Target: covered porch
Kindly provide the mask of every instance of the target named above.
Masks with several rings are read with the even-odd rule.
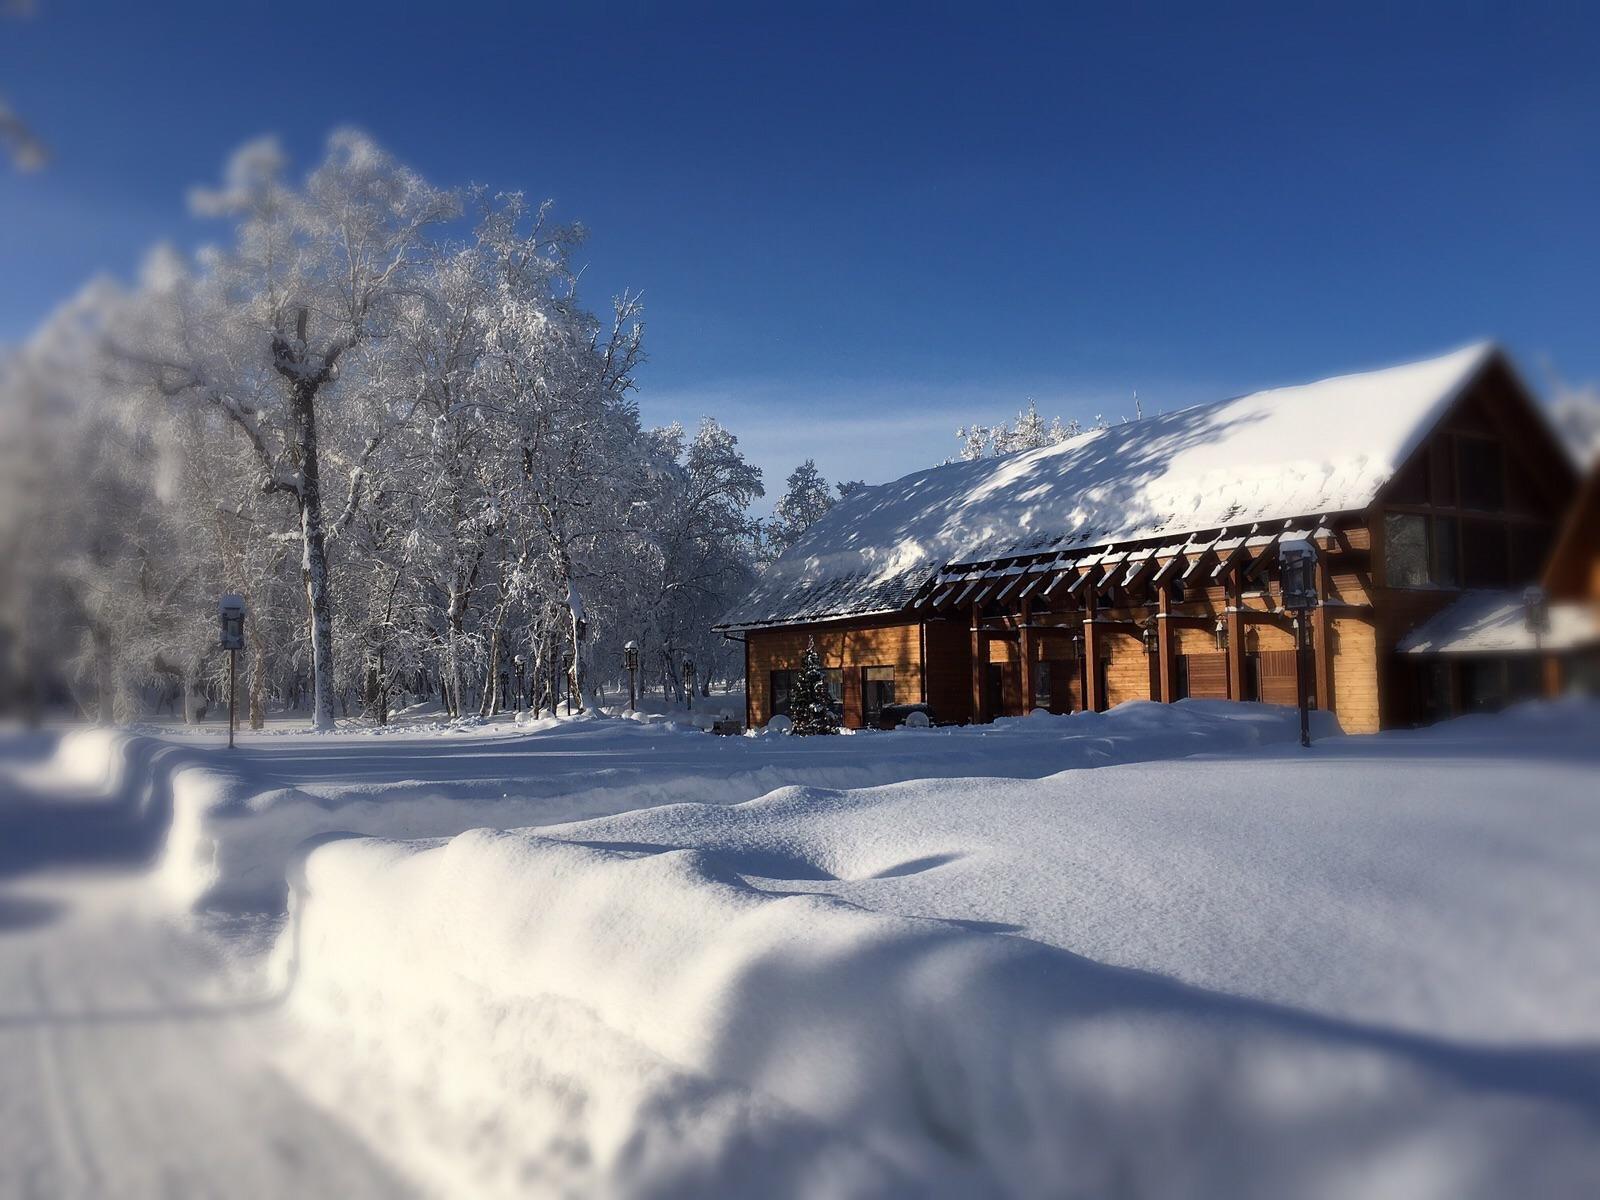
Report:
[[[1293,615],[1282,609],[1278,551],[1284,541],[1309,541],[1318,548],[1319,604],[1308,617],[1305,677],[1313,707],[1332,708],[1334,613],[1359,620],[1363,605],[1345,604],[1334,595],[1325,553],[1365,537],[1365,531],[1283,526],[1217,530],[1178,543],[1119,546],[952,564],[927,584],[911,606],[923,619],[966,620],[971,720],[984,722],[1041,708],[1054,712],[1101,711],[1132,698],[1170,702],[1188,697],[1254,700],[1283,704],[1298,703],[1299,671]]]

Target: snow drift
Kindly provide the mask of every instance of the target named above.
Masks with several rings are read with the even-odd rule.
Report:
[[[1029,782],[956,778],[847,793],[791,789],[739,807],[680,805],[533,832],[473,831],[443,842],[342,841],[313,849],[296,875],[295,920],[279,948],[297,1016],[319,1034],[302,1053],[359,1065],[324,1082],[329,1098],[396,1089],[380,1135],[451,1192],[500,1195],[528,1189],[659,1195],[795,1195],[1401,1195],[1423,1197],[1584,1194],[1600,1185],[1600,1062],[1593,1052],[1600,973],[1575,953],[1600,906],[1600,813],[1593,804],[1594,744],[1559,739],[1580,761],[1540,768],[1541,795],[1512,790],[1527,765],[1489,757],[1528,733],[1514,716],[1438,736],[1339,740],[1316,758],[1283,753],[1077,771]],[[1440,1017],[1456,1001],[1467,1010],[1454,1030]]]
[[[1013,719],[986,726],[889,733],[874,732],[833,739],[714,738],[685,725],[627,720],[550,719],[472,732],[443,727],[433,736],[362,733],[267,739],[232,754],[185,749],[187,766],[171,783],[173,815],[162,858],[161,881],[178,905],[282,911],[285,872],[295,848],[307,839],[328,832],[355,832],[393,838],[446,837],[484,824],[513,829],[686,801],[737,804],[786,785],[860,787],[932,775],[992,773],[1035,776],[1075,766],[1292,743],[1298,731],[1291,709],[1190,700],[1175,707],[1133,702],[1109,712]],[[1332,716],[1318,714],[1319,735],[1338,733]]]

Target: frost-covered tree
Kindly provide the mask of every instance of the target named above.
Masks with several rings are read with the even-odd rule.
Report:
[[[957,428],[956,436],[962,443],[960,459],[968,460],[1011,453],[1059,443],[1085,432],[1077,420],[1064,423],[1056,416],[1047,423],[1037,410],[1036,403],[1030,400],[1026,409],[1018,412],[1015,421],[991,425],[973,424]],[[1105,428],[1104,419],[1097,417],[1095,428]]]
[[[789,705],[793,733],[800,736],[837,734],[838,725],[820,655],[812,638],[808,640],[801,667],[794,675],[791,685]]]
[[[708,692],[715,677],[726,677],[740,658],[736,646],[710,629],[717,617],[750,584],[758,528],[747,510],[763,493],[760,470],[743,457],[736,437],[712,418],[704,418],[691,439],[679,424],[649,432],[655,451],[655,485],[641,511],[643,530],[639,602],[642,628],[633,635],[659,663],[663,691],[681,696],[680,666],[686,655],[697,661],[702,691]]]
[[[359,502],[366,458],[383,440],[395,409],[410,398],[344,386],[345,375],[360,375],[360,352],[390,331],[398,304],[414,291],[421,248],[429,228],[456,213],[457,201],[396,162],[362,134],[344,130],[331,137],[326,158],[298,188],[286,180],[287,160],[272,139],[246,145],[231,160],[220,188],[195,192],[196,211],[232,222],[231,243],[203,253],[193,270],[176,263],[143,298],[151,319],[127,347],[129,359],[147,370],[150,384],[166,395],[210,407],[224,414],[257,455],[262,489],[290,497],[299,515],[302,575],[310,618],[314,727],[331,729],[334,717],[333,605],[323,478],[325,436],[334,425],[359,447],[348,460],[349,505]]]
[[[258,143],[235,156],[221,190],[201,196],[198,208],[231,221],[224,246],[191,257],[157,250],[132,291],[97,284],[0,368],[0,555],[27,568],[0,574],[0,688],[120,719],[168,709],[191,716],[222,696],[227,658],[215,652],[215,596],[241,591],[249,607],[243,663],[251,724],[262,724],[271,705],[311,709],[317,725],[365,711],[375,721],[420,698],[461,717],[577,691],[588,706],[621,670],[621,644],[638,639],[660,665],[663,690],[681,695],[681,661],[694,657],[703,686],[737,679],[743,660],[710,626],[750,578],[760,538],[748,511],[762,484],[729,431],[710,419],[695,430],[642,431],[630,392],[644,350],[638,299],[620,296],[603,319],[580,302],[577,226],[557,225],[517,196],[470,192],[471,224],[456,219],[456,198],[424,183],[358,135],[342,134],[304,183],[291,183],[276,147]]]
[[[830,510],[836,502],[827,482],[812,459],[807,459],[788,476],[785,491],[776,504],[773,515],[765,528],[773,557],[791,547],[807,529]]]

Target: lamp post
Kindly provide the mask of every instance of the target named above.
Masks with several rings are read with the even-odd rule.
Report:
[[[562,655],[562,668],[566,686],[566,699],[567,715],[573,715],[574,656],[571,650],[563,650]],[[554,709],[554,699],[551,705]]]
[[[244,647],[244,634],[243,629],[246,611],[243,597],[236,594],[226,594],[219,599],[219,647],[228,652],[230,665],[229,696],[228,746],[233,749],[236,723],[235,713],[237,652]]]
[[[624,664],[629,676],[629,700],[628,711],[635,711],[637,703],[637,674],[639,666],[640,650],[638,643],[631,639],[625,643],[623,650]]]
[[[1542,638],[1550,626],[1547,595],[1541,587],[1534,585],[1525,589],[1523,595],[1525,625],[1533,638],[1536,668],[1539,673],[1539,688],[1542,693],[1545,689],[1545,675],[1543,659]]]
[[[523,711],[525,694],[524,686],[526,659],[522,654],[518,654],[513,657],[517,675],[517,694],[515,711],[519,714]]]
[[[686,656],[683,663],[683,675],[685,682],[688,711],[692,711],[696,671],[696,667],[692,659]]]
[[[1316,551],[1311,542],[1303,539],[1289,539],[1281,542],[1279,547],[1280,579],[1283,606],[1294,614],[1297,695],[1300,719],[1300,739],[1302,747],[1309,747],[1309,693],[1306,666],[1306,653],[1309,643],[1309,613],[1320,603],[1316,583]]]

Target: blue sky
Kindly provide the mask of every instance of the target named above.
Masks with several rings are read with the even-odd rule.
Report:
[[[152,241],[216,236],[185,213],[186,188],[212,179],[239,141],[274,131],[308,164],[332,126],[361,125],[434,181],[521,189],[591,227],[586,281],[592,303],[625,286],[643,290],[650,328],[639,399],[647,421],[719,415],[776,481],[800,458],[814,456],[829,477],[887,478],[955,452],[954,424],[1009,415],[1029,399],[1064,417],[1121,416],[1135,388],[1151,411],[1427,354],[1488,335],[1503,340],[1540,382],[1600,380],[1600,6],[1477,5],[1197,6],[830,5],[699,5],[91,4],[38,0],[33,17],[0,23],[0,93],[33,121],[56,155],[42,174],[0,173],[0,340],[15,340],[96,269],[128,273]]]

